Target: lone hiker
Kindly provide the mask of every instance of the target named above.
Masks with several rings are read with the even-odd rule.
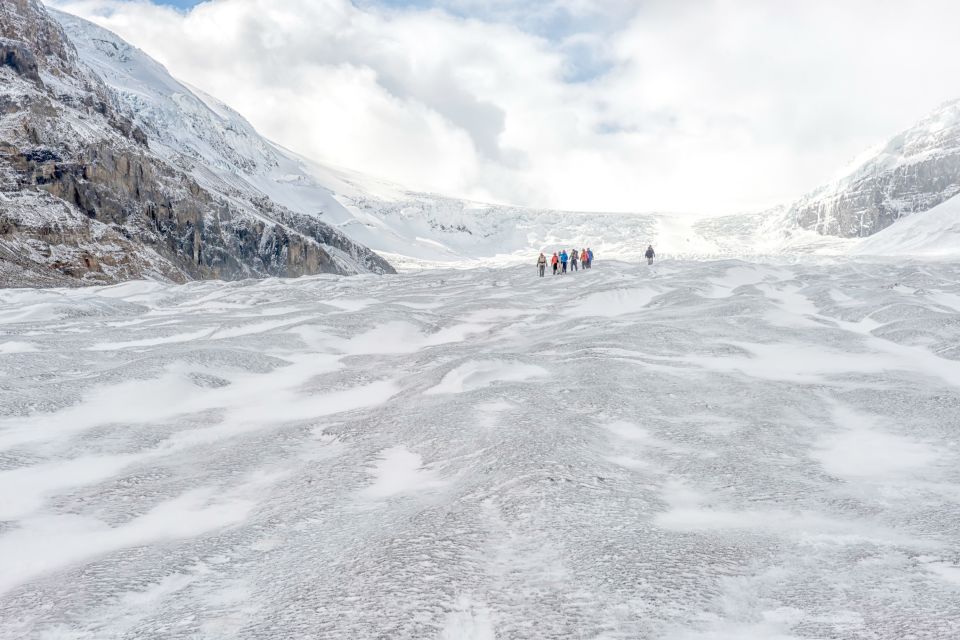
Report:
[[[545,271],[547,260],[545,254],[541,252],[538,258],[537,262],[539,274],[540,278],[545,276]]]
[[[649,265],[653,265],[655,256],[656,255],[652,245],[648,245],[648,247],[644,255],[647,259]]]

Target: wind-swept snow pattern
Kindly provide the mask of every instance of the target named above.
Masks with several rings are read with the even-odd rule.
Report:
[[[170,285],[140,282],[80,290],[1,290],[0,299],[0,637],[42,639],[134,638],[564,638],[942,640],[960,636],[960,268],[945,264],[760,265],[729,261],[642,266],[598,261],[592,271],[540,279],[534,267],[371,276]]]

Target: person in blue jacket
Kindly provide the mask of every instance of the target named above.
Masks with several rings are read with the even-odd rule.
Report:
[[[568,253],[563,249],[560,255],[561,269],[561,273],[567,273],[567,267],[569,258]]]
[[[594,254],[592,250],[593,249],[587,248],[588,259],[590,267],[588,268],[592,268],[592,264],[594,259]]]

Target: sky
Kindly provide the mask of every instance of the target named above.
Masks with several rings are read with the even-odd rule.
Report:
[[[952,0],[808,0],[802,3],[759,0],[225,0],[151,2],[147,0],[46,0],[47,4],[82,16],[110,29],[163,63],[174,76],[219,98],[243,114],[264,136],[315,160],[388,179],[410,188],[487,201],[573,210],[714,214],[757,211],[790,201],[838,175],[856,156],[888,139],[946,101],[960,98],[960,41],[953,32],[960,21],[960,4]]]

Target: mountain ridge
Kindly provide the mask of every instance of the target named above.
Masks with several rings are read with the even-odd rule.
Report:
[[[913,125],[894,136],[841,177],[818,188],[795,201],[786,213],[785,221],[821,234],[852,238],[867,237],[889,227],[902,218],[932,209],[960,193],[960,99],[944,103]]]
[[[1,66],[0,125],[0,279],[6,286],[95,284],[147,277],[176,281],[335,273],[393,272],[388,262],[318,219],[296,213],[262,196],[256,197],[203,183],[155,151],[150,139],[106,82],[82,58],[62,27],[36,0],[0,0],[0,46],[8,51]]]

